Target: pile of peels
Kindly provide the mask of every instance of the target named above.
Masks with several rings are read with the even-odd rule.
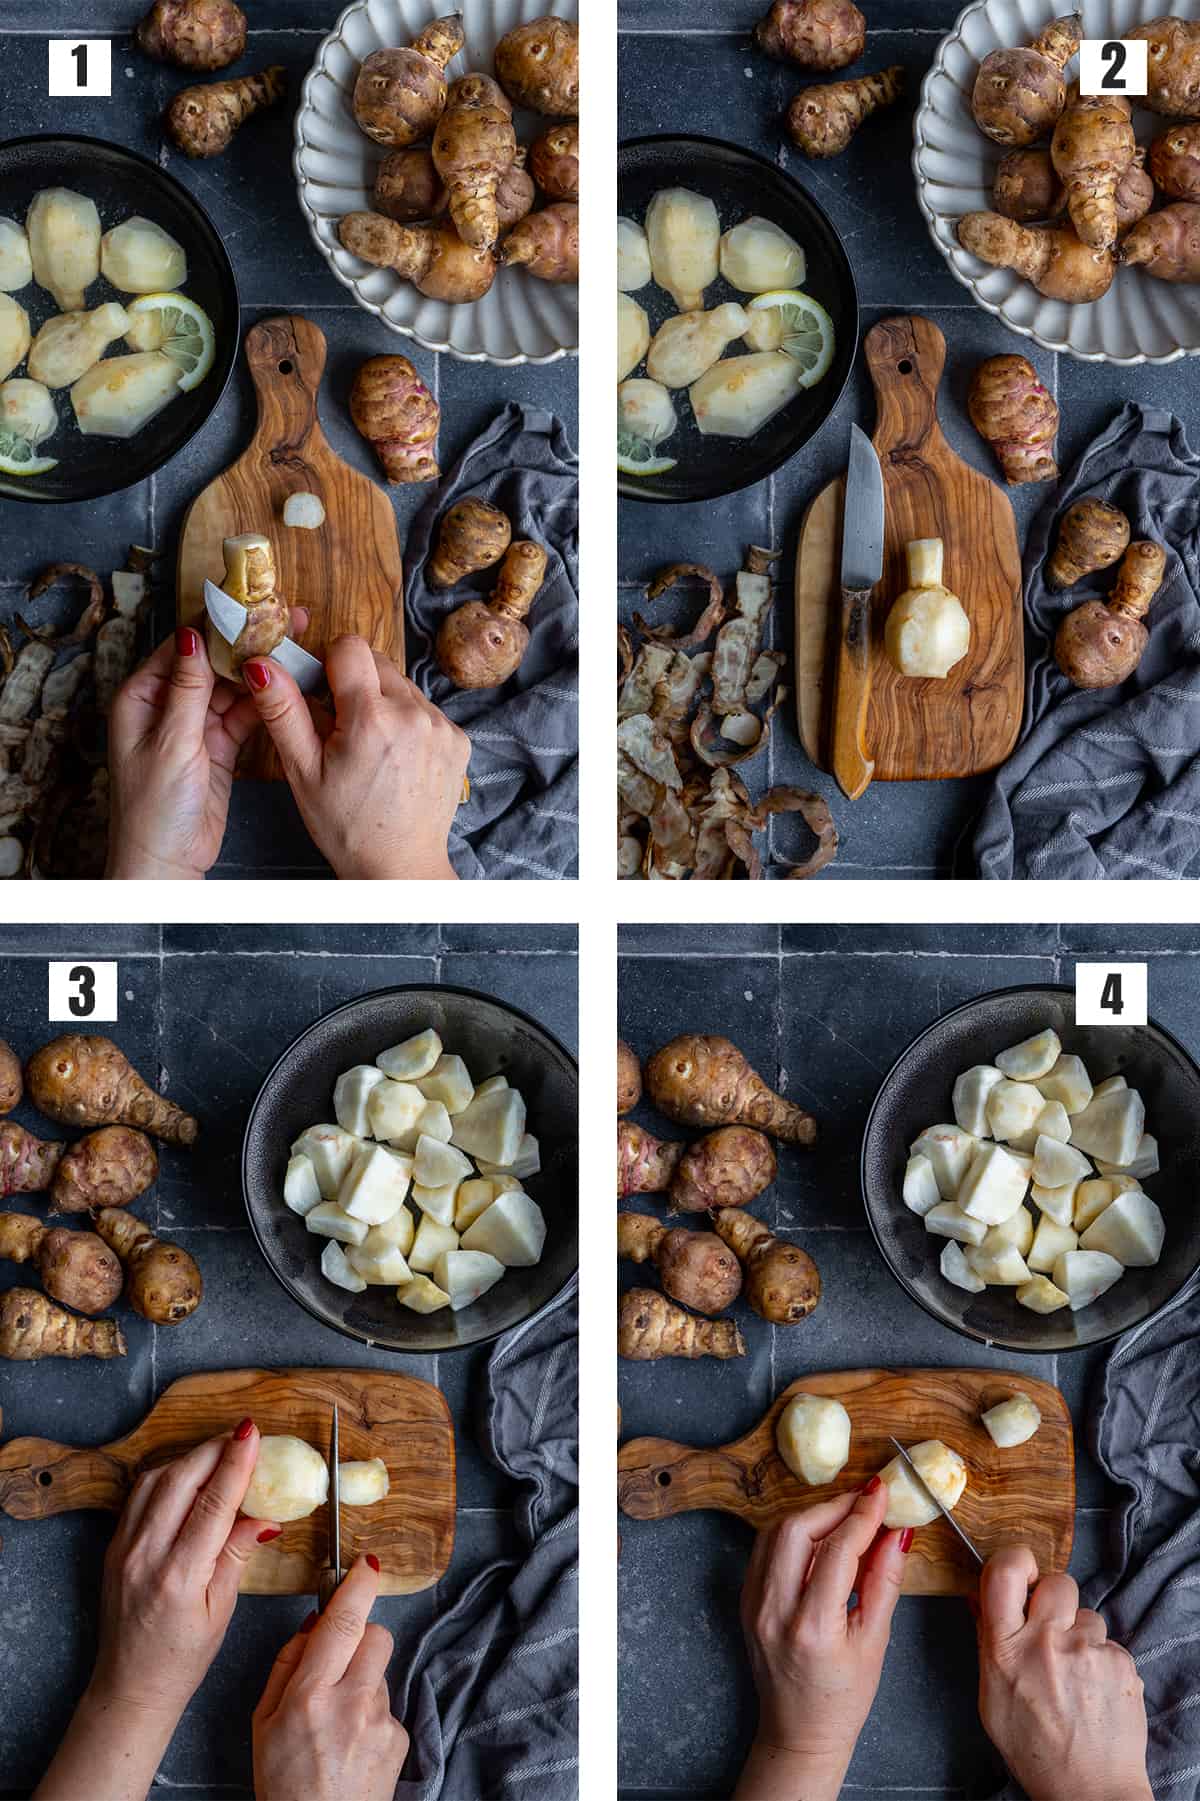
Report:
[[[622,879],[699,879],[762,878],[764,865],[752,839],[775,813],[799,812],[818,841],[809,859],[789,870],[789,879],[803,879],[821,871],[837,855],[838,835],[827,803],[819,795],[791,786],[773,787],[755,803],[735,769],[766,749],[772,719],[787,691],[776,683],[784,653],[762,647],[772,601],[771,563],[778,553],[751,546],[729,597],[715,573],[703,565],[675,564],[661,570],[646,589],[651,601],[693,576],[707,585],[708,599],[694,628],[682,634],[634,615],[634,623],[644,642],[636,653],[630,631],[618,628],[618,873]]]

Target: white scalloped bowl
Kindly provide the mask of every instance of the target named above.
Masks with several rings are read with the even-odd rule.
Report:
[[[915,122],[913,163],[918,201],[934,240],[955,278],[971,291],[978,303],[1013,329],[1050,350],[1065,352],[1082,360],[1128,365],[1165,362],[1200,353],[1200,286],[1158,281],[1135,269],[1120,269],[1109,291],[1098,302],[1077,306],[1047,299],[1012,271],[990,268],[958,246],[954,226],[963,213],[989,208],[993,170],[1004,151],[975,128],[968,105],[979,63],[991,50],[1029,42],[1047,22],[1069,9],[1053,0],[979,0],[966,8],[940,46],[923,83]],[[1161,0],[1084,0],[1080,7],[1087,36],[1119,37],[1169,10]],[[1134,106],[1134,124],[1141,144],[1166,127],[1166,119]]]
[[[347,212],[370,209],[375,170],[387,152],[360,132],[351,113],[351,99],[360,61],[377,48],[409,43],[430,21],[451,9],[432,0],[353,0],[321,44],[305,82],[296,119],[293,163],[300,201],[314,241],[333,272],[363,307],[393,329],[433,351],[446,351],[463,360],[508,365],[551,362],[578,350],[578,291],[576,285],[540,282],[518,269],[501,269],[489,293],[476,303],[454,306],[425,297],[392,271],[376,269],[348,253],[337,240],[337,222]],[[491,70],[495,45],[514,27],[551,9],[563,18],[578,19],[577,0],[498,0],[457,0],[468,47],[449,66],[451,79],[471,68]],[[527,113],[518,120],[522,142],[550,122]]]

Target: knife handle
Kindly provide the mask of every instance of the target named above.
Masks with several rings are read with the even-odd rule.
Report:
[[[870,685],[870,658],[871,588],[857,590],[841,589],[841,627],[835,687],[833,721],[832,772],[849,800],[859,799],[873,777],[874,761],[866,752],[866,730]]]
[[[318,1611],[323,1613],[337,1589],[338,1585],[336,1574],[332,1566],[327,1566],[320,1572],[317,1597]]]

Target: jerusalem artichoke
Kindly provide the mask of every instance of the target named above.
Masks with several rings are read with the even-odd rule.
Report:
[[[1147,62],[1148,87],[1143,103],[1157,113],[1173,117],[1200,117],[1200,21],[1174,16],[1165,16],[1127,30],[1124,35],[1133,40],[1145,39],[1148,45]]]
[[[693,1359],[708,1355],[723,1359],[745,1355],[745,1344],[736,1321],[697,1319],[655,1291],[636,1288],[628,1291],[621,1297],[618,1314],[618,1354],[626,1359],[653,1361],[672,1356]]]
[[[658,1050],[645,1067],[647,1091],[655,1106],[669,1119],[694,1126],[750,1124],[784,1142],[809,1145],[816,1141],[817,1127],[812,1116],[772,1091],[728,1038],[683,1033]]]
[[[497,199],[499,182],[516,157],[517,145],[511,106],[496,82],[486,75],[472,74],[455,81],[448,91],[446,106],[437,124],[432,145],[433,163],[447,191],[450,216],[461,239],[473,247],[491,251],[500,235]]]
[[[36,283],[51,293],[61,312],[75,312],[84,310],[86,290],[100,274],[101,234],[99,214],[93,201],[67,188],[40,189],[27,211],[25,224]]]
[[[247,28],[246,16],[233,0],[157,0],[138,27],[135,36],[138,47],[151,58],[183,68],[214,72],[237,61],[245,51]]]
[[[905,545],[909,585],[890,608],[885,625],[885,646],[888,659],[900,675],[915,678],[945,678],[970,648],[971,631],[969,619],[958,597],[943,585],[943,544],[941,539],[914,540]]]
[[[376,142],[392,148],[413,144],[432,133],[448,99],[445,68],[465,43],[460,14],[432,21],[407,47],[382,48],[372,52],[362,61],[353,94],[352,110],[359,127]]]
[[[1029,145],[1052,131],[1066,100],[1063,69],[1075,53],[1082,38],[1082,26],[1076,14],[1054,20],[1026,47],[998,49],[986,54],[980,65],[972,93],[971,111],[978,128],[997,143],[1017,147]]]
[[[249,659],[268,657],[287,635],[290,622],[290,608],[286,598],[277,591],[274,553],[269,538],[259,533],[249,533],[223,540],[224,572],[221,584],[224,591],[246,608],[246,618],[237,638],[232,644],[224,638],[211,618],[206,619],[206,637],[210,660],[217,674],[233,681],[241,680],[244,665]]]
[[[102,1312],[116,1301],[121,1291],[123,1278],[119,1261],[102,1239],[92,1232],[47,1227],[31,1216],[15,1213],[0,1213],[0,1257],[18,1263],[33,1262],[46,1292],[57,1301],[89,1317]]]
[[[494,60],[496,77],[513,104],[552,116],[577,117],[579,112],[579,30],[575,23],[549,15],[525,22],[511,30],[497,44]]]
[[[287,70],[279,64],[242,77],[184,89],[174,96],[165,113],[166,133],[179,149],[192,158],[203,159],[219,155],[228,148],[238,130],[254,113],[274,105],[283,99],[287,88]]]
[[[683,1144],[660,1140],[644,1128],[629,1120],[619,1119],[617,1130],[617,1195],[619,1199],[642,1193],[656,1193],[666,1191],[685,1149]]]
[[[791,102],[787,116],[787,130],[792,140],[803,153],[813,158],[826,158],[843,153],[861,124],[874,113],[895,103],[905,90],[905,71],[901,65],[894,66],[851,80],[802,89]]]
[[[1010,484],[1050,480],[1058,476],[1052,448],[1059,421],[1058,405],[1039,380],[1036,371],[1026,358],[1011,353],[985,359],[975,371],[968,393],[968,413],[977,432],[990,443]]]
[[[749,324],[749,317],[740,303],[728,302],[709,310],[676,314],[666,319],[653,338],[646,356],[647,376],[670,390],[689,387],[719,360],[728,344],[744,334]]]
[[[821,1297],[821,1281],[816,1265],[802,1249],[775,1237],[764,1223],[739,1208],[723,1208],[712,1217],[715,1231],[744,1265],[746,1280],[745,1294],[749,1305],[763,1318],[775,1324],[796,1324],[813,1312]]]
[[[637,1105],[641,1097],[642,1085],[640,1063],[634,1051],[625,1041],[617,1039],[617,1116],[625,1115]]]
[[[735,1300],[742,1287],[742,1273],[736,1257],[715,1233],[678,1227],[668,1228],[649,1215],[624,1211],[617,1215],[617,1256],[638,1263],[653,1261],[658,1268],[664,1292],[674,1300],[698,1312],[711,1315],[721,1312]]]
[[[579,131],[576,123],[561,123],[552,126],[535,141],[529,150],[529,167],[533,180],[552,201],[577,201],[579,189]]]
[[[30,349],[27,368],[29,377],[51,389],[71,386],[101,358],[110,344],[129,330],[131,321],[126,309],[117,302],[107,302],[89,312],[65,313],[53,316],[42,325]]]
[[[1133,163],[1137,150],[1128,102],[1116,97],[1082,96],[1065,107],[1056,124],[1051,149],[1054,170],[1065,187],[1068,215],[1079,239],[1088,246],[1111,251],[1118,239],[1116,194],[1119,183]]]
[[[408,358],[394,354],[369,358],[357,371],[350,392],[349,407],[354,426],[373,447],[382,464],[389,483],[404,484],[425,482],[438,479],[437,438],[440,422],[440,407]]]
[[[49,1187],[60,1159],[67,1148],[65,1144],[40,1140],[16,1123],[10,1122],[0,1126],[0,1195],[43,1191]]]
[[[1147,216],[1134,226],[1123,242],[1120,258],[1125,265],[1141,267],[1152,278],[1173,282],[1194,282],[1200,280],[1200,203],[1179,201]]]
[[[451,224],[441,223],[405,227],[377,213],[348,213],[338,223],[339,242],[352,254],[374,266],[393,269],[426,296],[453,304],[470,303],[482,297],[492,287],[497,265],[492,252],[465,245]]]
[[[715,1129],[686,1148],[668,1187],[672,1212],[705,1211],[744,1206],[758,1197],[774,1180],[777,1166],[775,1153],[765,1134],[745,1125],[729,1125]]]
[[[1187,201],[1200,201],[1200,124],[1175,124],[1153,140],[1149,148],[1148,163],[1154,185],[1168,198]]]
[[[26,309],[8,294],[0,292],[0,381],[5,380],[27,355],[32,341],[30,322]]]
[[[528,214],[506,236],[499,251],[506,266],[522,266],[535,278],[555,283],[573,283],[579,280],[579,207],[573,202],[557,202],[548,207]]]
[[[440,669],[456,687],[465,689],[492,688],[506,681],[517,670],[530,639],[524,619],[544,580],[548,557],[543,547],[526,539],[511,543],[501,563],[497,586],[489,603],[473,599],[445,618],[437,635],[435,654]]]
[[[1116,586],[1108,601],[1091,600],[1070,612],[1057,630],[1054,651],[1059,668],[1076,687],[1090,690],[1114,686],[1126,680],[1137,667],[1148,641],[1148,632],[1142,620],[1161,585],[1166,567],[1166,552],[1160,544],[1145,539],[1131,543],[1121,559]]]
[[[32,1361],[54,1356],[77,1359],[87,1356],[109,1358],[126,1355],[126,1343],[117,1322],[85,1320],[59,1307],[36,1291],[16,1286],[0,1296],[0,1356],[11,1360]]]
[[[199,1268],[188,1252],[174,1244],[159,1240],[149,1228],[122,1208],[102,1208],[95,1217],[96,1231],[118,1256],[127,1271],[127,1298],[135,1311],[158,1326],[182,1322],[194,1312],[203,1297],[203,1285]]]
[[[512,528],[509,518],[499,507],[474,498],[467,498],[451,505],[441,519],[436,544],[426,570],[426,579],[431,587],[438,590],[448,589],[470,574],[489,567],[499,561],[511,542]]]
[[[757,24],[754,35],[758,47],[772,57],[793,62],[805,68],[830,71],[848,66],[862,54],[866,37],[866,20],[852,0],[773,0],[770,10]]]
[[[1095,498],[1076,501],[1067,508],[1060,523],[1056,547],[1047,563],[1046,576],[1050,588],[1061,589],[1073,585],[1087,575],[1111,565],[1123,554],[1130,540],[1131,529],[1129,520],[1119,508]]]
[[[1057,218],[1066,210],[1066,191],[1055,172],[1050,151],[1044,148],[1026,148],[1008,152],[997,165],[993,185],[993,207],[996,212],[1021,224],[1028,224]],[[1139,148],[1118,181],[1114,197],[1118,233],[1123,234],[1149,211],[1155,199],[1155,183],[1144,166],[1145,153]]]
[[[10,1113],[19,1103],[23,1094],[23,1077],[20,1059],[5,1041],[0,1040],[0,1116]]]
[[[91,1127],[110,1123],[134,1125],[165,1142],[184,1147],[193,1144],[199,1131],[198,1122],[149,1087],[113,1042],[104,1037],[67,1034],[50,1041],[31,1058],[25,1070],[28,1096],[44,1115],[61,1123],[78,1127]]]
[[[93,1131],[69,1147],[59,1163],[50,1186],[51,1210],[56,1213],[84,1212],[105,1207],[127,1207],[150,1187],[159,1172],[155,1149],[143,1132],[118,1124]]]
[[[713,200],[684,188],[669,188],[656,191],[645,213],[645,236],[655,283],[669,293],[679,312],[694,312],[704,308],[704,290],[718,278],[721,223]],[[637,304],[627,300],[628,308]]]
[[[1029,228],[992,211],[961,214],[955,232],[962,248],[994,267],[1011,268],[1024,277],[1044,296],[1079,305],[1101,298],[1111,285],[1116,266],[1111,252],[1082,244],[1074,230],[1065,227]]]
[[[431,151],[422,145],[390,152],[377,171],[372,199],[375,212],[403,224],[437,220],[447,211],[448,195],[435,167]],[[522,147],[500,177],[495,196],[500,230],[508,230],[531,210],[535,197],[534,183],[524,166],[525,151]]]

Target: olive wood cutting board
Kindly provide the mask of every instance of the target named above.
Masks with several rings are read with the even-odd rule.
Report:
[[[1069,1409],[1058,1388],[1024,1374],[949,1368],[825,1372],[797,1380],[784,1390],[752,1431],[734,1443],[714,1448],[693,1448],[655,1437],[634,1438],[621,1447],[618,1459],[618,1497],[621,1510],[633,1518],[652,1520],[702,1508],[732,1513],[756,1529],[775,1523],[794,1510],[861,1486],[895,1455],[891,1434],[907,1447],[927,1439],[940,1439],[965,1458],[968,1484],[953,1514],[985,1557],[1005,1545],[1029,1543],[1043,1573],[1066,1570],[1073,1542],[1074,1502],[1073,1434]],[[833,1484],[810,1489],[788,1470],[775,1448],[776,1422],[788,1400],[799,1392],[838,1398],[853,1422],[849,1460]],[[918,1531],[905,1566],[904,1592],[931,1595],[971,1594],[977,1587],[977,1566],[948,1524],[941,1518]],[[1021,1447],[998,1450],[979,1421],[982,1412],[1020,1388],[1042,1411],[1040,1430]]]
[[[327,1454],[333,1403],[338,1403],[341,1457],[345,1461],[382,1457],[389,1471],[388,1497],[369,1507],[341,1507],[342,1565],[369,1550],[381,1559],[381,1593],[405,1594],[431,1587],[447,1569],[454,1541],[456,1493],[454,1436],[448,1405],[438,1388],[412,1377],[369,1370],[334,1369],[222,1370],[187,1376],[169,1385],[136,1430],[115,1442],[91,1450],[33,1437],[16,1438],[0,1447],[0,1510],[17,1519],[35,1519],[78,1509],[120,1510],[137,1475],[252,1417],[263,1435],[294,1434]],[[328,1554],[328,1509],[323,1506],[307,1517],[284,1525],[282,1536],[250,1557],[240,1587],[247,1594],[315,1594]]]
[[[256,530],[272,539],[280,593],[309,610],[309,624],[300,642],[322,659],[330,642],[343,633],[358,634],[404,669],[403,565],[392,501],[381,486],[342,460],[328,445],[318,418],[318,394],[326,357],[325,337],[311,321],[284,315],[256,324],[246,335],[244,351],[257,394],[258,422],[252,441],[240,457],[193,499],[184,520],[177,567],[177,616],[180,623],[203,626],[205,577],[220,583],[224,568],[222,540]],[[317,531],[283,526],[283,504],[294,491],[318,494],[327,516]],[[277,780],[281,769],[267,739],[260,731],[240,763],[241,774]]]
[[[904,316],[881,321],[866,336],[863,348],[876,393],[877,421],[872,440],[883,470],[885,535],[882,575],[872,594],[870,626],[870,690],[861,752],[877,780],[903,780],[960,777],[992,769],[1005,761],[1017,738],[1023,710],[1024,662],[1021,562],[1013,509],[1005,492],[950,449],[938,420],[937,393],[945,362],[945,339],[927,319]],[[795,659],[798,727],[805,750],[817,767],[832,768],[834,678],[842,613],[840,583],[844,479],[827,485],[811,503],[801,526],[795,581]],[[970,650],[944,680],[903,678],[892,668],[884,653],[884,623],[891,606],[908,585],[904,545],[919,538],[941,538],[944,545],[944,585],[959,596],[971,622]]]

